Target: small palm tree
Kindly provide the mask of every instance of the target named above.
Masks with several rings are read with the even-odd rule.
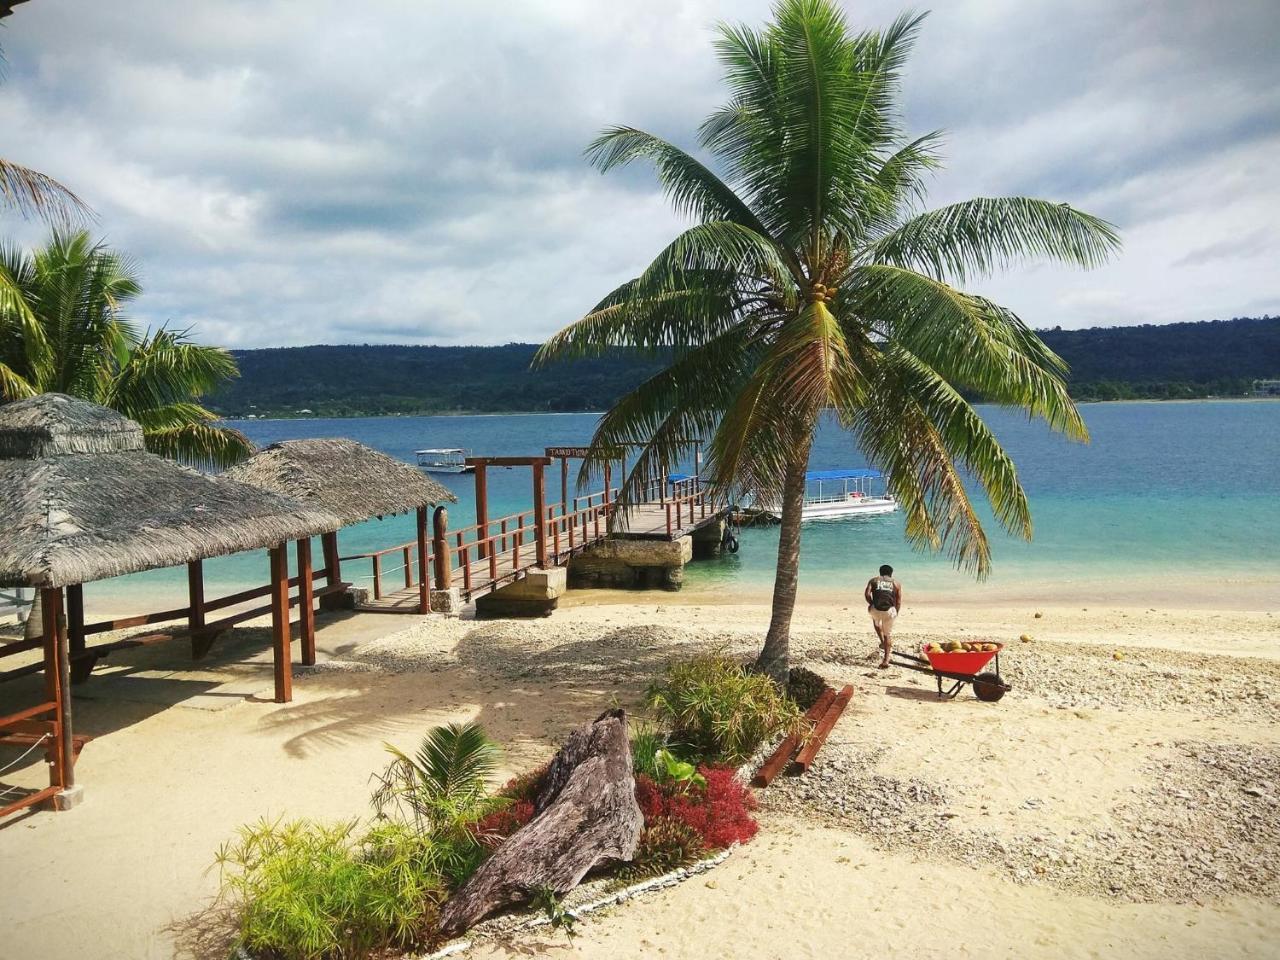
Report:
[[[378,787],[373,796],[373,804],[381,815],[400,804],[406,807],[420,830],[429,831],[468,826],[493,808],[487,782],[497,769],[501,751],[479,724],[468,722],[463,724],[453,723],[431,728],[424,737],[415,756],[411,757],[389,743],[385,746],[394,759],[383,774],[377,777]]]
[[[123,315],[123,308],[141,292],[135,266],[125,257],[92,240],[86,231],[55,231],[48,244],[31,254],[10,245],[0,245],[0,286],[17,292],[10,300],[0,299],[0,395],[6,402],[45,392],[60,392],[85,398],[117,410],[140,423],[150,451],[192,464],[220,467],[236,463],[254,450],[250,441],[238,431],[215,424],[217,416],[197,403],[199,398],[239,372],[228,351],[190,342],[185,333],[162,329],[141,334]]]
[[[536,363],[597,354],[623,344],[671,357],[669,367],[625,396],[602,418],[592,440],[598,461],[622,443],[644,443],[622,490],[621,506],[638,493],[644,477],[666,474],[688,453],[689,438],[710,436],[707,480],[712,491],[729,497],[745,491],[781,505],[781,527],[771,621],[758,666],[780,681],[788,674],[790,626],[796,597],[806,468],[819,416],[831,410],[869,461],[883,469],[905,513],[907,538],[914,544],[947,551],[958,564],[983,576],[990,569],[990,546],[965,484],[969,476],[980,484],[1003,527],[1025,538],[1033,533],[1028,504],[1013,463],[965,395],[1022,409],[1077,440],[1088,436],[1064,384],[1065,365],[1014,312],[956,285],[1031,256],[1088,267],[1103,263],[1119,246],[1112,225],[1064,204],[1025,198],[981,198],[922,212],[924,176],[938,166],[939,133],[906,138],[899,115],[899,77],[922,17],[901,17],[883,32],[853,32],[831,0],[781,0],[764,30],[722,24],[716,44],[731,97],[701,125],[700,140],[724,176],[663,139],[630,127],[608,128],[587,150],[602,172],[642,159],[652,162],[673,206],[695,220],[645,270],[543,346]]]

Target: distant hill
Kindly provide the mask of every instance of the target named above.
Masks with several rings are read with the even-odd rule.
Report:
[[[294,416],[305,410],[317,416],[336,416],[468,412],[600,410],[662,366],[659,362],[620,350],[604,357],[532,372],[528,367],[537,345],[516,343],[491,347],[346,345],[234,350],[242,376],[209,399],[211,407],[226,416]],[[1194,323],[1041,331],[1044,340],[1071,365],[1071,392],[1080,399],[1169,398],[1246,395],[1254,378],[1280,377],[1280,316]]]

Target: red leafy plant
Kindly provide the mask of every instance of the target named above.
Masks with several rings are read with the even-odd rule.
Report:
[[[647,826],[663,818],[679,821],[696,831],[708,850],[716,850],[751,840],[758,832],[758,825],[750,813],[756,808],[755,798],[736,776],[735,768],[727,766],[702,765],[698,769],[706,785],[659,783],[644,775],[636,777],[636,796]]]
[[[510,801],[477,822],[476,829],[477,836],[486,847],[492,849],[529,822],[534,816],[534,800],[541,787],[548,768],[544,765],[513,778],[497,792],[497,798]]]

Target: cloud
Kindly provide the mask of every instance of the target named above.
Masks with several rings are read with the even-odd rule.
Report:
[[[581,158],[584,145],[607,123],[627,122],[692,146],[699,121],[722,101],[710,29],[719,18],[760,23],[769,13],[767,0],[667,0],[604,4],[594,0],[479,0],[461,5],[378,0],[355,6],[333,0],[122,1],[111,4],[38,3],[20,7],[0,34],[10,68],[0,95],[2,152],[71,184],[99,212],[99,230],[141,262],[147,292],[135,309],[140,321],[191,326],[202,340],[236,346],[339,342],[495,343],[540,339],[583,313],[613,286],[636,273],[681,225],[643,168],[600,177]],[[1280,310],[1266,251],[1274,262],[1280,195],[1267,166],[1280,146],[1280,65],[1271,50],[1280,14],[1271,0],[1062,3],[960,0],[936,4],[907,73],[905,116],[912,130],[948,129],[948,168],[935,178],[935,204],[975,195],[1025,193],[1065,200],[1119,223],[1126,235],[1123,259],[1088,275],[1043,266],[980,283],[1038,326],[1157,322]],[[883,26],[902,8],[876,0],[848,7],[857,24]],[[30,242],[39,231],[9,219],[4,232]]]

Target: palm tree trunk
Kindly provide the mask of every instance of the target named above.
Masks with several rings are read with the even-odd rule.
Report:
[[[24,629],[24,639],[34,639],[43,635],[43,613],[42,592],[39,588],[35,588],[33,601],[29,609]]]
[[[801,526],[805,489],[805,475],[809,451],[806,443],[804,449],[797,451],[784,480],[780,535],[770,624],[764,646],[756,662],[756,669],[766,674],[780,684],[785,684],[789,677],[789,656],[790,628],[796,600],[801,537]]]

